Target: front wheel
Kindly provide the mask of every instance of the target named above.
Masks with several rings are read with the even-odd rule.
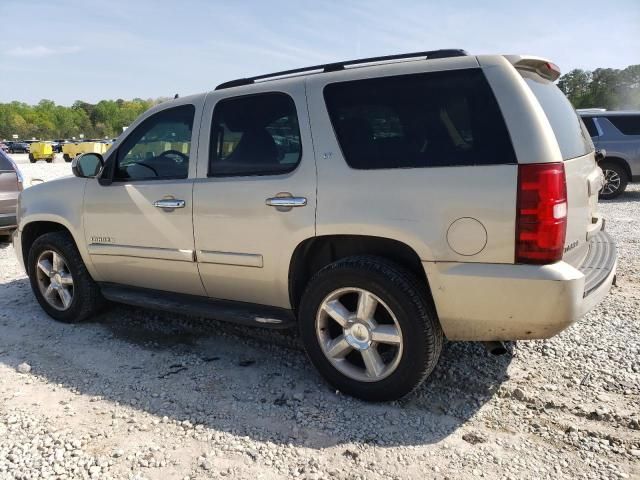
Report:
[[[71,236],[65,232],[51,232],[37,238],[29,251],[27,266],[32,289],[39,303],[48,315],[56,320],[67,323],[74,323],[81,322],[97,312],[103,301],[99,288],[90,275]]]
[[[37,161],[33,154],[30,153],[28,157],[30,161],[30,163],[35,163]]]
[[[605,162],[600,165],[604,175],[605,182],[599,194],[599,198],[607,200],[615,198],[625,191],[629,180],[627,173],[623,167],[616,163],[609,163]]]
[[[72,159],[69,154],[65,153],[64,152],[63,157],[64,161],[68,163],[72,161]]]
[[[312,278],[302,298],[299,315],[299,326],[303,343],[309,357],[324,378],[337,389],[347,394],[369,401],[385,401],[399,399],[417,388],[435,367],[442,348],[443,336],[432,302],[427,293],[427,286],[405,269],[384,259],[371,256],[348,257],[325,267]]]

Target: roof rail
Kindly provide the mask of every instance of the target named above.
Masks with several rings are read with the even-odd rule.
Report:
[[[461,49],[442,49],[438,50],[400,54],[365,58],[312,66],[283,71],[251,77],[238,79],[225,82],[218,85],[214,90],[218,90],[240,86],[252,84],[259,80],[272,78],[289,76],[303,73],[316,72],[330,72],[342,70],[347,66],[388,61],[424,57],[428,60],[430,59],[466,56],[467,52]]]

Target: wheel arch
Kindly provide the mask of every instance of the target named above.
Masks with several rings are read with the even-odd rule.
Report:
[[[608,163],[616,164],[622,167],[627,175],[628,179],[626,180],[631,181],[632,177],[631,168],[629,162],[625,158],[618,156],[607,156],[599,163],[602,165]]]
[[[392,261],[412,272],[419,280],[423,281],[430,295],[429,283],[420,258],[416,251],[405,243],[390,238],[364,235],[341,234],[339,235],[328,235],[309,238],[299,243],[295,249],[290,261],[289,272],[289,295],[292,308],[297,311],[301,297],[309,281],[313,275],[327,265],[343,258],[358,255],[372,255],[381,257]]]

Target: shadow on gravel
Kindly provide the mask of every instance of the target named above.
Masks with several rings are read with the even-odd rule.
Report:
[[[203,425],[205,430],[195,434],[204,435],[224,431],[254,439],[317,448],[350,443],[367,443],[379,445],[417,445],[437,442],[450,435],[489,401],[504,380],[511,356],[491,357],[479,343],[448,343],[434,372],[418,391],[401,401],[383,404],[368,404],[334,392],[319,377],[305,356],[294,333],[245,328],[211,321],[120,306],[114,306],[88,323],[73,325],[57,324],[42,312],[31,293],[27,278],[0,285],[0,362],[13,367],[24,361],[30,363],[34,374],[88,396],[98,396],[161,418]]]
[[[599,202],[605,204],[605,205],[610,204],[614,204],[636,202],[640,202],[640,190],[627,190],[615,199],[609,200],[604,200],[600,199]]]

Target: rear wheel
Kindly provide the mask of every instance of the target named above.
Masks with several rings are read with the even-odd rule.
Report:
[[[51,163],[53,162],[53,158],[47,158],[46,161],[47,163]]]
[[[599,194],[599,197],[606,200],[615,198],[625,191],[629,179],[624,167],[616,163],[603,162],[599,165],[603,171],[605,182]]]
[[[33,154],[30,153],[28,157],[31,163],[35,163],[37,161]]]
[[[345,258],[324,268],[312,278],[302,298],[299,315],[299,325],[302,339],[309,357],[324,378],[336,388],[345,393],[368,401],[385,401],[397,399],[409,393],[419,386],[436,365],[442,347],[443,335],[431,300],[427,295],[427,286],[407,270],[382,258],[367,256]]]
[[[88,272],[71,236],[65,232],[52,232],[43,235],[36,239],[29,252],[27,265],[31,286],[37,300],[48,315],[59,321],[67,323],[74,323],[81,322],[97,312],[103,302],[99,288]]]
[[[64,155],[63,153],[63,158],[65,161],[66,162],[71,162],[72,160],[73,159],[69,156],[70,155],[65,153]]]

